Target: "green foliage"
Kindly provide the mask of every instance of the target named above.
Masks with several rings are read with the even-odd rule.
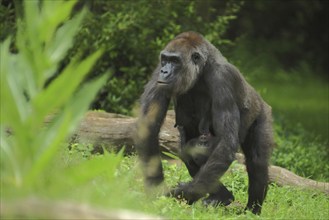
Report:
[[[8,1],[7,4],[3,3],[4,0],[0,0],[0,20],[2,21],[0,24],[0,31],[1,29],[0,36],[0,40],[1,42],[5,40],[6,38],[14,33],[16,29],[15,20],[15,14],[14,5],[13,1]]]
[[[293,132],[283,129],[283,127],[276,124],[275,127],[275,141],[277,146],[274,150],[272,158],[273,163],[279,166],[284,167],[295,173],[308,178],[321,180],[325,181],[329,181],[328,169],[329,171],[329,165],[327,162],[328,156],[329,158],[329,153],[325,144],[320,144],[319,141],[311,141],[307,138],[307,134],[303,128],[299,126],[295,128]]]
[[[1,182],[19,187],[32,187],[36,184],[60,145],[73,130],[84,113],[88,108],[89,104],[104,81],[105,77],[99,78],[80,87],[80,84],[101,54],[99,50],[81,61],[76,57],[64,68],[56,79],[46,86],[46,82],[58,71],[60,61],[65,57],[73,42],[74,36],[77,33],[85,11],[80,12],[70,20],[70,14],[76,1],[25,1],[24,6],[24,19],[18,21],[18,29],[16,39],[17,53],[11,53],[9,49],[10,39],[1,44],[1,166]],[[44,119],[54,113],[53,119],[48,126],[44,127]],[[8,136],[8,131],[13,134]]]
[[[40,192],[40,195],[58,196],[65,197],[66,193],[70,198],[75,198],[79,196],[79,188],[92,187],[100,181],[109,184],[105,187],[118,187],[116,180],[118,174],[117,170],[123,159],[123,150],[116,154],[105,151],[103,155],[86,155],[85,152],[89,149],[81,150],[87,146],[79,146],[70,150],[67,148],[60,149],[59,153],[55,154],[55,159],[50,163],[54,168],[50,168],[52,175],[44,176],[43,181],[38,183],[38,187],[40,187],[44,190]],[[100,192],[104,186],[100,186],[97,190]],[[127,187],[122,181],[122,187]],[[56,179],[63,180],[61,181],[56,181]],[[125,188],[119,188],[122,190]]]
[[[170,1],[153,1],[141,0],[135,1],[131,0],[123,3],[119,1],[98,1],[86,2],[91,11],[85,21],[82,29],[77,37],[75,46],[72,51],[86,54],[98,48],[103,48],[106,52],[91,75],[96,76],[108,69],[112,71],[113,75],[102,89],[99,94],[92,107],[95,109],[102,109],[111,112],[115,112],[127,114],[131,113],[132,107],[142,92],[143,87],[149,78],[158,60],[158,55],[160,51],[173,37],[182,32],[192,30],[197,31],[210,38],[216,46],[220,46],[230,43],[222,37],[227,27],[229,22],[235,18],[234,14],[239,10],[240,5],[239,1],[229,1],[225,2],[209,1],[186,1],[182,0]]]

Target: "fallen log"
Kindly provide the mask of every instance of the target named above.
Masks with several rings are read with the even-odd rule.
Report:
[[[93,144],[96,151],[100,151],[104,148],[110,150],[119,150],[124,146],[127,153],[134,152],[133,136],[135,128],[136,119],[132,117],[103,112],[92,111],[87,113],[75,132],[70,141],[85,144]],[[329,195],[329,183],[325,182],[320,182],[305,178],[299,176],[286,169],[276,166],[269,166],[269,174],[270,182],[276,183],[278,185],[282,186],[287,185],[319,190]],[[177,155],[179,143],[179,135],[177,130],[174,126],[175,122],[175,116],[173,111],[168,111],[166,118],[159,135],[159,142],[162,151],[170,152]],[[244,158],[242,154],[237,154],[237,159],[240,163],[244,164]],[[52,117],[46,118],[46,123],[50,123]]]
[[[309,179],[299,176],[292,172],[284,168],[278,166],[272,165],[270,166],[269,167],[269,182],[277,184],[279,186],[295,186],[303,188],[312,189],[318,190],[323,192],[328,195],[329,195],[329,183],[325,182],[321,182]],[[237,153],[236,156],[238,163],[243,164],[244,164],[244,155],[240,153]]]
[[[135,127],[136,118],[126,116],[122,115],[97,111],[91,111],[86,113],[85,117],[80,123],[76,131],[69,141],[71,143],[93,144],[96,151],[101,151],[104,146],[105,149],[119,151],[124,145],[126,153],[134,152],[133,136]],[[177,145],[179,141],[179,135],[177,130],[174,126],[175,122],[174,112],[169,110],[166,119],[162,127],[159,137],[160,146],[163,151],[171,152],[177,154],[178,150]],[[45,123],[50,123],[54,116],[50,116],[46,118]]]

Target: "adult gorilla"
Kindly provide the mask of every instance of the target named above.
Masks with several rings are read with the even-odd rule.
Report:
[[[158,136],[161,127],[171,98],[173,98],[176,116],[176,125],[183,137],[181,149],[183,153],[185,143],[201,136],[211,136],[211,142],[214,147],[206,161],[198,164],[189,157],[181,157],[193,179],[190,183],[179,184],[169,195],[186,199],[190,204],[205,196],[209,193],[209,197],[204,201],[214,203],[229,204],[234,198],[231,192],[218,180],[227,170],[234,159],[240,145],[246,157],[246,163],[249,179],[249,198],[246,208],[259,215],[267,191],[268,181],[268,162],[272,144],[272,127],[271,107],[265,103],[257,93],[245,80],[238,70],[224,58],[220,52],[209,42],[200,35],[194,32],[186,32],[179,35],[170,42],[160,54],[160,62],[153,74],[152,78],[148,83],[141,98],[141,114],[137,123],[135,142],[138,154],[142,163],[145,180],[147,186],[160,184],[163,180],[163,171],[160,156]]]

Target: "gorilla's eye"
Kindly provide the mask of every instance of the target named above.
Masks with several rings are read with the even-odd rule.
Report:
[[[200,60],[201,57],[199,53],[196,52],[192,54],[192,60],[195,64],[196,63]]]
[[[172,60],[170,61],[176,64],[180,63],[180,58],[176,56],[172,56],[170,60]]]

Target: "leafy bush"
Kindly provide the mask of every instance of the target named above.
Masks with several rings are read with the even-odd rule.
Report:
[[[327,159],[329,156],[326,145],[316,140],[310,141],[310,137],[307,137],[307,133],[302,127],[298,127],[293,131],[288,132],[279,125],[275,123],[275,141],[277,146],[274,150],[272,158],[273,163],[279,166],[284,167],[296,173],[305,177],[309,177],[314,179],[329,181],[328,169],[329,171],[329,164],[327,163]]]
[[[0,36],[0,41],[4,41],[7,37],[8,36],[15,32],[16,27],[15,22],[15,14],[14,5],[13,1],[9,1],[5,2],[1,1],[0,6],[0,20],[2,21],[0,24],[0,31],[1,29]]]
[[[82,81],[100,55],[100,50],[80,61],[76,55],[61,72],[58,77],[45,87],[46,82],[57,72],[60,61],[65,57],[67,52],[72,45],[74,37],[85,14],[84,10],[76,14],[75,18],[69,19],[75,1],[24,1],[24,19],[19,21],[16,42],[18,53],[11,53],[9,48],[10,38],[1,44],[1,142],[1,183],[18,186],[32,186],[38,182],[40,174],[45,170],[61,143],[73,130],[84,113],[88,108],[91,101],[105,80],[106,75],[80,87]],[[49,126],[44,127],[44,119],[54,113],[54,118]],[[14,134],[8,136],[8,131]]]

